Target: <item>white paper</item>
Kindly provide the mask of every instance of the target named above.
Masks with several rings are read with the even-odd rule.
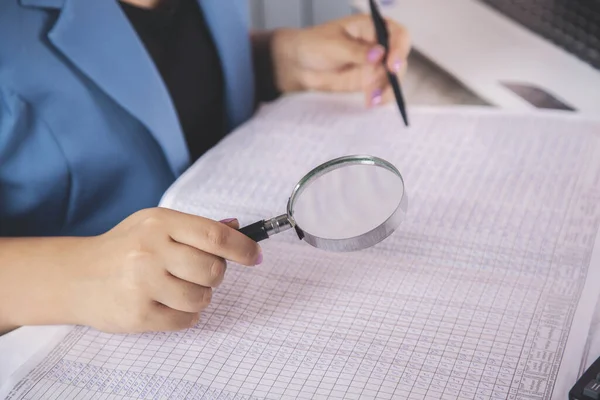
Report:
[[[7,399],[206,398],[241,399],[318,398],[563,399],[578,374],[597,297],[600,266],[589,267],[600,220],[600,123],[560,114],[519,115],[483,110],[410,110],[411,129],[403,127],[398,111],[393,106],[364,111],[360,103],[333,96],[306,95],[282,100],[261,110],[254,120],[229,137],[197,163],[164,195],[163,206],[218,219],[237,217],[245,224],[284,213],[289,194],[303,174],[325,160],[348,154],[369,154],[389,160],[402,172],[410,198],[407,218],[396,233],[375,248],[355,253],[327,253],[304,244],[290,230],[261,243],[265,253],[263,265],[251,268],[232,265],[197,327],[183,332],[134,335],[109,335],[83,327],[74,328],[34,370],[21,369],[15,376],[23,378]]]
[[[66,326],[46,326],[40,327],[26,326],[0,336],[0,389],[7,383],[15,383],[15,371],[22,367],[26,370],[35,366],[36,361],[41,361],[40,357],[44,357],[54,347],[52,346],[62,339],[72,327]]]

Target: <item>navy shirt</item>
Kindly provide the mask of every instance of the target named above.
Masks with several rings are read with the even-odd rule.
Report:
[[[226,134],[226,121],[224,91],[224,79],[219,57],[201,8],[196,0],[163,0],[158,7],[150,9],[136,7],[127,3],[121,3],[122,7],[155,64],[167,88],[176,111],[185,137],[192,162],[216,144]]]

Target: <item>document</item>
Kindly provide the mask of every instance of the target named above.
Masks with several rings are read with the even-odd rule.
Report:
[[[390,399],[565,399],[587,356],[588,334],[600,290],[600,260],[597,240],[600,222],[600,122],[560,113],[518,114],[489,109],[410,109],[411,128],[404,127],[394,106],[365,110],[360,102],[343,96],[306,94],[284,98],[261,109],[254,119],[233,133],[191,167],[164,195],[162,206],[217,219],[238,217],[243,225],[284,213],[288,197],[297,181],[309,170],[328,159],[351,154],[370,154],[393,163],[403,175],[409,198],[407,218],[392,236],[369,250],[350,253],[332,253],[313,248],[289,230],[263,242],[264,264],[255,267],[229,266],[223,285],[215,291],[212,303],[194,328],[178,332],[129,335],[103,333],[84,326],[71,327],[7,378],[0,395],[8,399]]]

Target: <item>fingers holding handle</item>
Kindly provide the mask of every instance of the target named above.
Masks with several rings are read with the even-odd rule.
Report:
[[[182,221],[178,221],[176,217],[172,219],[173,226],[171,230],[171,238],[175,241],[195,248],[222,258],[243,265],[250,266],[259,265],[262,261],[262,252],[258,243],[241,232],[228,225],[236,222],[232,220],[223,223],[199,217],[190,218],[181,213]]]

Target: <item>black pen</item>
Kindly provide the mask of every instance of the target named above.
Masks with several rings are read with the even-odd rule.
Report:
[[[379,44],[384,47],[385,52],[384,59],[384,64],[391,86],[392,86],[397,104],[403,119],[406,126],[408,126],[408,117],[405,109],[405,105],[397,75],[389,71],[386,63],[389,51],[389,34],[387,30],[385,21],[381,15],[374,0],[370,0],[370,7],[375,29]]]

